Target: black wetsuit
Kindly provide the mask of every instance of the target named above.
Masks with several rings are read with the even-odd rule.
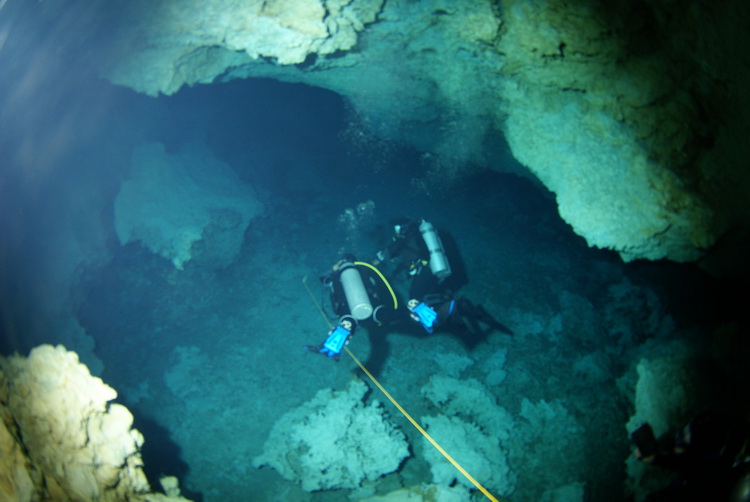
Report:
[[[395,272],[399,272],[403,268],[410,278],[409,298],[421,299],[426,295],[438,291],[439,279],[434,276],[429,268],[429,251],[420,232],[418,222],[410,222],[404,225],[399,233],[386,249],[387,255],[391,260],[398,259],[400,263]]]
[[[398,319],[400,315],[394,310],[392,298],[381,278],[370,268],[360,265],[354,265],[354,260],[350,260],[351,265],[345,265],[322,279],[324,283],[330,287],[330,299],[333,312],[338,317],[352,316],[341,280],[341,273],[346,269],[353,266],[359,273],[361,277],[373,309],[374,321],[378,324],[388,324]]]

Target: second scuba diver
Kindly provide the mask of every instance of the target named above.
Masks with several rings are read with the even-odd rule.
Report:
[[[485,324],[492,330],[499,330],[512,335],[508,328],[496,320],[481,305],[475,305],[464,297],[455,298],[445,282],[453,273],[442,242],[435,227],[424,218],[418,221],[405,221],[394,226],[394,234],[391,244],[377,255],[379,261],[384,261],[387,256],[391,260],[400,260],[402,268],[406,268],[410,282],[408,308],[411,319],[420,323],[427,333],[433,333],[438,326],[444,326],[450,322],[469,331],[472,335],[483,335],[484,331],[479,323]]]

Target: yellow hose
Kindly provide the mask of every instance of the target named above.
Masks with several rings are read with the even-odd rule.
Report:
[[[345,345],[344,350],[368,377],[418,431],[463,475],[492,502],[501,502],[496,498],[474,478],[443,449],[411,416],[390,394]],[[332,324],[321,308],[311,290],[307,284],[307,276],[305,276],[302,281],[314,304],[324,319],[329,328],[333,328]],[[369,266],[379,274],[386,284],[393,295],[393,292],[385,279],[375,267],[364,262],[355,262],[355,265],[361,264]],[[396,304],[395,295],[394,296],[394,305]]]
[[[398,306],[397,299],[395,294],[389,283],[380,271],[373,265],[367,262],[355,261],[353,265],[360,265],[368,267],[374,271],[381,279],[389,291],[392,297],[394,305],[394,310],[397,310]]]

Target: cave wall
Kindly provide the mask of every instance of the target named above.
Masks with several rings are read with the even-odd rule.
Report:
[[[132,428],[134,417],[125,406],[113,402],[118,393],[98,378],[91,375],[88,368],[79,361],[77,354],[60,346],[42,345],[33,349],[27,358],[18,355],[0,358],[0,498],[7,501],[60,500],[75,502],[91,501],[190,502],[181,496],[177,479],[173,477],[162,477],[161,484],[166,493],[152,493],[144,472],[140,450],[144,440],[140,432]]]
[[[265,77],[326,87],[349,99],[362,123],[376,136],[410,143],[434,158],[433,167],[448,179],[475,165],[506,169],[496,152],[507,142],[514,157],[556,195],[560,214],[592,246],[615,249],[625,259],[699,260],[727,231],[742,232],[750,206],[744,196],[750,183],[741,137],[748,121],[743,91],[750,76],[746,57],[738,52],[749,46],[744,23],[750,16],[743,2],[670,1],[604,2],[549,0],[436,0],[421,2],[384,2],[380,0],[286,0],[282,2],[238,2],[223,0],[196,3],[196,9],[186,9],[183,2],[164,0],[155,9],[150,2],[130,3],[103,72],[111,81],[150,95],[172,94],[184,86],[240,78]]]
[[[556,194],[561,216],[592,245],[616,249],[625,260],[644,258],[689,261],[700,259],[726,230],[743,225],[748,211],[741,194],[748,186],[746,163],[735,156],[745,148],[735,135],[746,127],[747,107],[730,105],[721,95],[730,88],[736,94],[748,79],[747,67],[736,60],[737,47],[746,47],[746,34],[737,21],[748,18],[747,8],[738,4],[718,6],[705,2],[641,2],[575,3],[554,1],[542,2],[504,1],[506,29],[498,47],[507,55],[504,73],[510,77],[505,97],[510,103],[504,130],[515,155]]]

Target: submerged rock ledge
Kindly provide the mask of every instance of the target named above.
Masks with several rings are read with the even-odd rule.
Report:
[[[491,0],[437,0],[426,2],[384,2],[380,0],[286,0],[277,2],[214,0],[188,8],[184,2],[168,0],[155,7],[145,0],[129,3],[103,73],[112,81],[149,95],[171,94],[188,85],[254,77],[266,77],[324,87],[344,96],[375,135],[410,144],[441,159],[435,164],[450,172],[475,164],[505,170],[500,152],[506,140],[514,157],[556,195],[560,214],[592,246],[615,249],[625,261],[640,259],[700,260],[726,232],[745,235],[750,205],[746,196],[750,183],[746,162],[749,153],[741,137],[750,125],[747,114],[748,59],[737,53],[750,46],[745,26],[750,6],[738,1],[718,5],[701,2],[612,2]]]

